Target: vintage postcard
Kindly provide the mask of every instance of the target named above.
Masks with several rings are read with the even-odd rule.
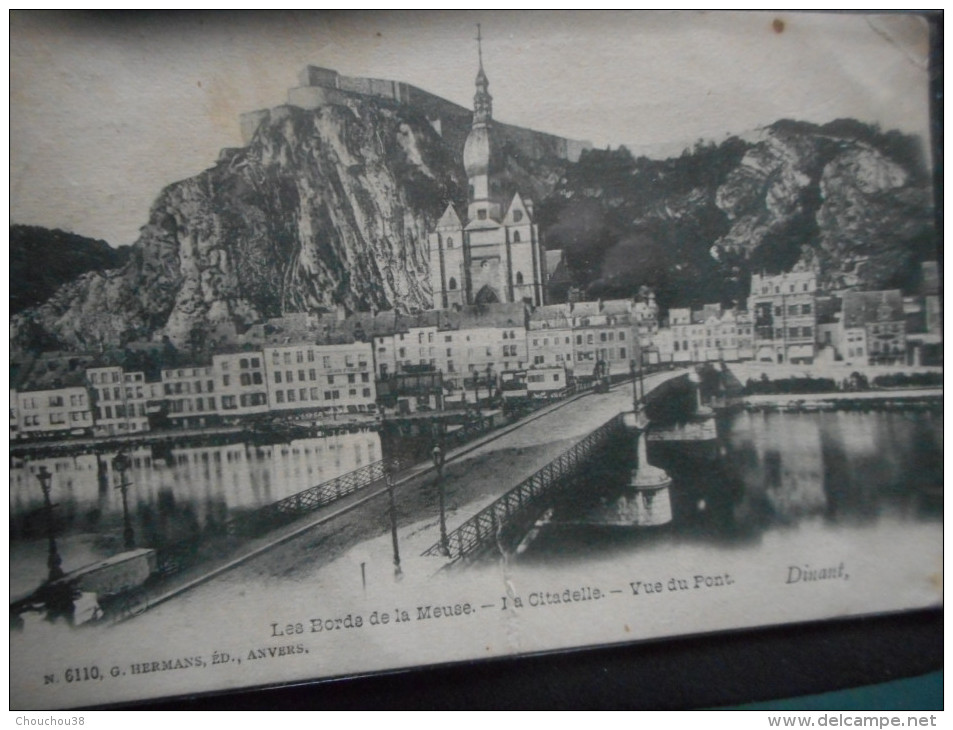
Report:
[[[942,320],[930,131],[930,25],[920,14],[473,12],[440,13],[11,13],[10,446],[10,688],[16,710],[84,707],[598,645],[942,606]]]

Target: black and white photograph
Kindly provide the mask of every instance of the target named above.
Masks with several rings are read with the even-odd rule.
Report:
[[[928,16],[909,13],[474,11],[10,12],[10,705],[18,710],[97,707],[434,666],[943,607],[942,265]]]

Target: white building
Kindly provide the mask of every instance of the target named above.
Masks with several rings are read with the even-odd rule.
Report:
[[[163,392],[163,399],[167,407],[168,416],[174,425],[186,427],[199,427],[211,424],[218,420],[218,402],[216,394],[214,374],[211,366],[189,366],[184,367],[164,369],[161,376]]]
[[[304,343],[265,347],[263,353],[270,411],[321,411],[366,410],[376,399],[372,344],[355,342],[353,343],[320,345]]]
[[[86,369],[86,377],[92,399],[96,435],[118,435],[149,430],[149,423],[146,411],[148,396],[144,373],[140,372],[125,373],[121,366],[105,366]]]
[[[93,416],[86,387],[74,386],[55,389],[17,391],[18,431],[21,436],[26,437],[33,435],[83,433],[93,429]]]
[[[251,415],[266,412],[269,406],[263,352],[259,351],[244,351],[215,354],[212,359],[212,370],[214,377],[216,394],[219,400],[219,411],[222,417]]]

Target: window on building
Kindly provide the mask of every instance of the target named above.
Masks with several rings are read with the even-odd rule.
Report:
[[[481,220],[486,220],[487,218],[487,213],[486,209],[479,209],[478,212],[478,219]]]
[[[294,390],[293,389],[289,389],[286,394],[288,403],[295,402],[296,400],[296,394]]]
[[[280,371],[275,371],[274,376],[274,382],[279,384],[282,383],[282,372]]]
[[[243,386],[247,386],[251,384],[251,377],[250,373],[240,373],[240,384]]]
[[[524,281],[524,278],[522,272],[517,272],[516,279],[516,284],[519,285],[523,285]]]
[[[286,383],[290,383],[294,382],[293,373],[293,371],[288,370],[290,371],[285,371],[285,379]]]
[[[516,243],[521,242],[521,238],[520,233],[519,231],[514,231],[513,238],[513,242]]]
[[[327,378],[329,386],[334,384],[334,376],[332,375],[328,375]]]
[[[284,392],[280,390],[279,390],[275,392],[276,398],[276,402],[279,403],[284,403]]]
[[[330,356],[323,356],[322,359],[322,366],[326,369],[330,368],[331,366],[331,360]]]

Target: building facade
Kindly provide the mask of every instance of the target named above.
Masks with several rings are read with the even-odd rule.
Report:
[[[748,306],[754,320],[755,334],[754,338],[755,360],[780,364],[811,364],[815,358],[816,313],[815,305],[816,275],[809,271],[793,271],[775,276],[753,275]]]
[[[903,308],[903,300],[900,290],[870,291],[845,292],[843,301],[841,344],[843,349],[842,356],[846,361],[860,364],[883,365],[905,364],[906,360],[906,319]]]
[[[355,342],[351,343],[320,345],[305,343],[266,347],[263,352],[269,405],[271,411],[332,411],[365,410],[376,401],[376,396],[372,344]]]

